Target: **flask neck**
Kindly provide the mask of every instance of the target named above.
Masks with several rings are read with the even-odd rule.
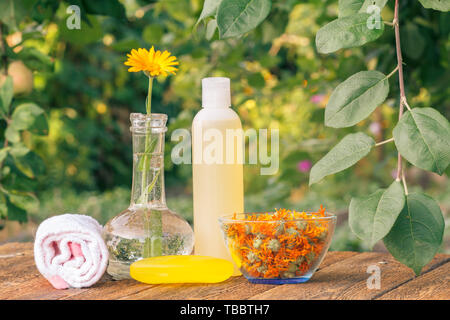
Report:
[[[131,128],[133,145],[133,167],[132,188],[130,206],[143,206],[151,208],[166,208],[165,190],[164,183],[164,146],[167,116],[160,114],[145,115],[141,114],[131,114],[131,120],[132,124]]]

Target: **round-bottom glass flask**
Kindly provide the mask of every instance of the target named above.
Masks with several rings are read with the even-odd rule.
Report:
[[[156,114],[146,115],[138,113],[133,113],[130,118],[132,124],[131,129],[133,140],[133,177],[130,207],[113,218],[104,226],[103,236],[109,251],[109,263],[107,271],[114,279],[123,279],[130,278],[129,268],[132,263],[143,258],[165,255],[187,255],[192,253],[194,242],[194,233],[189,223],[176,213],[167,208],[165,199],[164,178],[164,138],[166,129],[167,115],[163,114]]]

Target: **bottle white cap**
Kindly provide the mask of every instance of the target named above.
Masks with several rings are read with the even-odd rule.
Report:
[[[202,79],[202,108],[227,108],[231,106],[230,83],[230,79],[223,77],[211,77]]]

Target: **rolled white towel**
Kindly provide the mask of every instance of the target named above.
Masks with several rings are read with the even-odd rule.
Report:
[[[49,218],[42,222],[39,226],[37,230],[34,246],[34,254],[36,266],[42,275],[57,289],[89,287],[96,283],[104,273],[106,269],[108,261],[108,250],[101,236],[102,231],[102,227],[96,220],[89,216],[73,214],[64,214]]]

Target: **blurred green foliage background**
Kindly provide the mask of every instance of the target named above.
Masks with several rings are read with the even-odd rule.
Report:
[[[167,113],[169,117],[169,130],[166,137],[166,189],[169,207],[192,222],[192,189],[190,165],[174,165],[170,160],[170,152],[175,143],[170,141],[171,132],[178,128],[190,128],[191,122],[201,103],[201,78],[211,76],[225,76],[231,78],[233,107],[241,117],[244,128],[278,128],[280,132],[280,170],[274,176],[260,176],[258,165],[245,165],[245,191],[246,211],[265,211],[278,206],[312,211],[322,204],[330,211],[339,214],[339,226],[331,249],[338,250],[368,250],[368,245],[360,241],[350,232],[346,222],[348,204],[352,196],[366,195],[390,184],[396,165],[396,150],[389,144],[375,150],[354,168],[327,178],[318,184],[308,188],[309,168],[346,134],[355,131],[365,131],[379,141],[390,138],[398,115],[398,88],[396,75],[391,80],[391,99],[355,128],[337,130],[323,126],[324,107],[334,87],[355,72],[376,69],[388,75],[396,65],[393,29],[387,26],[382,38],[361,48],[347,49],[325,56],[317,53],[314,42],[315,34],[320,27],[337,16],[337,0],[296,0],[274,1],[270,15],[262,24],[242,38],[219,40],[217,33],[210,40],[206,40],[206,22],[194,27],[203,6],[203,0],[95,0],[25,0],[15,2],[15,21],[3,19],[4,27],[1,35],[7,46],[8,57],[0,62],[1,68],[21,60],[32,73],[31,81],[21,67],[12,74],[26,88],[14,96],[13,103],[34,102],[46,111],[49,129],[49,136],[35,136],[21,133],[25,144],[43,159],[45,171],[33,179],[35,196],[20,204],[28,213],[29,223],[20,225],[1,217],[0,241],[30,240],[36,225],[46,217],[67,212],[89,214],[103,223],[128,207],[131,183],[132,157],[129,117],[130,112],[144,112],[147,81],[142,73],[128,73],[123,63],[132,48],[155,46],[158,50],[170,50],[181,61],[178,75],[156,81],[153,93],[153,112]],[[450,14],[425,9],[416,1],[402,1],[401,24],[407,94],[411,105],[415,107],[433,106],[448,118],[450,114],[449,78]],[[419,186],[439,201],[448,223],[450,216],[450,186],[448,175],[440,176],[409,168],[407,178],[411,190]],[[81,7],[81,30],[69,30],[66,25],[68,5]],[[392,3],[382,11],[383,20],[391,21],[393,17]],[[449,231],[443,249],[449,251]],[[0,132],[5,130],[7,123],[0,120]]]

